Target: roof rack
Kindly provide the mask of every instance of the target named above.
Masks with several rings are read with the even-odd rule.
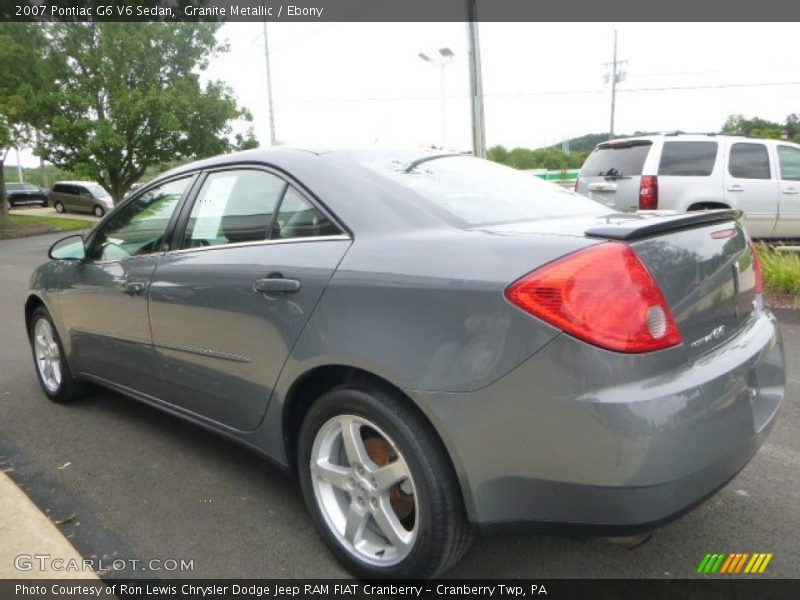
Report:
[[[726,132],[722,131],[714,132],[689,132],[678,130],[667,132],[660,132],[661,135],[668,136],[691,135],[721,136],[750,137],[752,137],[741,132]]]

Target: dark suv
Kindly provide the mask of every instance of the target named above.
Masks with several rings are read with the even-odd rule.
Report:
[[[8,207],[11,208],[20,205],[36,204],[42,206],[46,206],[48,194],[46,190],[31,184],[14,182],[5,184]]]

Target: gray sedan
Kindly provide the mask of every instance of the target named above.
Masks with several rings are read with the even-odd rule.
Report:
[[[758,254],[734,211],[707,211],[682,215],[618,215],[586,198],[505,167],[471,157],[417,152],[323,152],[273,148],[213,158],[180,167],[141,188],[109,213],[87,237],[71,236],[52,246],[49,261],[34,272],[24,309],[36,370],[46,396],[57,402],[73,401],[97,383],[225,435],[297,474],[311,517],[334,554],[360,577],[429,577],[443,572],[462,556],[475,533],[542,525],[618,533],[647,530],[681,514],[719,489],[748,463],[772,427],[784,396],[784,355],[775,319],[763,306]]]

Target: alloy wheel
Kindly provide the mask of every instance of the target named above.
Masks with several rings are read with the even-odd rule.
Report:
[[[409,467],[394,441],[375,424],[362,417],[353,415],[338,415],[327,421],[316,434],[311,454],[311,473],[312,485],[318,506],[328,526],[343,547],[356,558],[371,565],[385,567],[397,564],[409,555],[415,544],[419,527],[418,498]]]
[[[51,324],[47,319],[41,318],[36,321],[34,329],[34,348],[37,368],[42,381],[48,392],[55,394],[61,386],[62,376],[61,360],[59,347],[56,341]]]

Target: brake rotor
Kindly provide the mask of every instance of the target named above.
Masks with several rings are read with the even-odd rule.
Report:
[[[373,436],[364,440],[365,449],[368,455],[373,462],[380,467],[388,465],[392,459],[396,457],[392,448],[388,442],[380,437]],[[389,494],[390,502],[397,516],[401,521],[413,513],[415,506],[413,494],[409,494],[403,491],[399,482],[389,490]]]

